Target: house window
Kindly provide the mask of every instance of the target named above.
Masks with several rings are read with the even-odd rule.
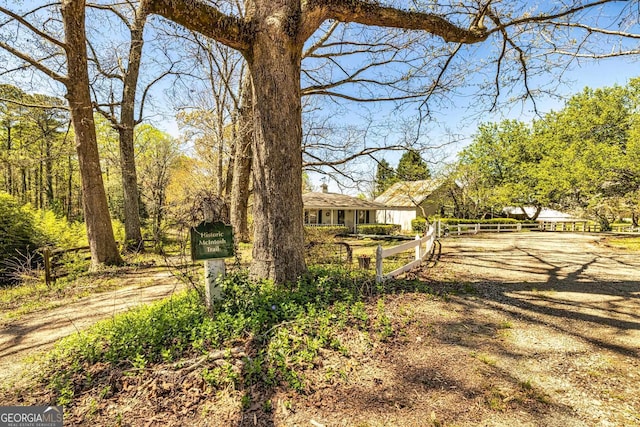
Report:
[[[369,224],[370,222],[370,211],[366,210],[361,210],[359,211],[358,212],[358,216],[357,223],[360,224]]]
[[[343,210],[338,210],[337,213],[337,224],[344,225],[345,223],[345,211]]]
[[[318,224],[318,211],[316,210],[305,210],[304,215],[304,223],[307,224]]]

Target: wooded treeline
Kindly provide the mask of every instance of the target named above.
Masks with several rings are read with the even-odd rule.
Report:
[[[480,217],[501,214],[504,207],[534,207],[536,213],[530,219],[534,219],[542,208],[553,208],[572,213],[577,216],[599,222],[603,230],[608,230],[612,222],[621,219],[630,219],[636,227],[640,213],[640,79],[631,79],[626,86],[617,86],[594,89],[587,88],[571,97],[561,110],[550,112],[530,123],[514,120],[483,124],[478,130],[471,145],[460,153],[458,162],[450,173],[451,193],[458,217]]]
[[[22,203],[29,203],[39,209],[48,209],[72,219],[82,218],[81,198],[79,192],[77,159],[73,146],[69,116],[63,100],[43,95],[28,94],[16,87],[9,85],[0,85],[0,139],[2,143],[0,156],[3,172],[0,177],[0,189],[15,197]]]

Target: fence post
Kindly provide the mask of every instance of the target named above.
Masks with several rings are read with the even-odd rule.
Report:
[[[475,233],[473,234],[478,234],[480,228],[480,224],[478,223],[476,223],[475,226]]]
[[[380,245],[379,244],[376,250],[376,282],[378,283],[382,282],[382,265],[383,261],[382,254],[382,246]]]
[[[421,243],[419,242],[417,246],[415,248],[415,260],[419,260],[421,257]],[[419,234],[416,234],[415,239],[416,241],[420,241],[420,237]]]
[[[48,288],[52,283],[51,261],[51,252],[49,248],[44,248],[43,254],[44,258],[45,278],[45,283]]]

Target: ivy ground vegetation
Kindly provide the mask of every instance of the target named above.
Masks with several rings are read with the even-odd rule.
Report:
[[[306,374],[328,356],[347,357],[353,350],[353,339],[362,348],[369,348],[391,337],[395,332],[385,310],[384,293],[368,272],[332,268],[312,269],[309,274],[289,287],[277,286],[271,281],[251,281],[246,272],[234,273],[221,282],[222,298],[207,309],[198,290],[190,290],[163,301],[131,311],[96,324],[84,332],[70,336],[63,340],[43,359],[37,362],[39,372],[34,380],[34,389],[18,387],[4,397],[21,403],[34,399],[65,406],[78,423],[89,421],[100,409],[97,405],[89,414],[76,412],[77,407],[86,408],[86,396],[94,396],[97,402],[102,398],[116,396],[132,387],[144,387],[147,382],[177,388],[186,380],[189,385],[198,384],[198,399],[208,399],[221,390],[232,390],[243,394],[242,401],[248,405],[257,400],[269,401],[258,397],[277,387],[283,387],[293,392],[306,393],[318,386],[317,377],[310,381]],[[323,370],[323,381],[332,382],[346,378],[347,372]],[[404,283],[398,281],[393,290],[404,287]]]

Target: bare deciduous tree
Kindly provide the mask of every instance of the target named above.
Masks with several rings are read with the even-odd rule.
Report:
[[[530,72],[533,66],[548,67],[540,57],[545,34],[556,49],[550,51],[550,42],[543,46],[545,51],[555,54],[561,53],[562,39],[569,45],[573,39],[580,43],[571,47],[571,53],[585,49],[596,35],[617,41],[633,39],[624,30],[612,31],[606,26],[620,18],[589,22],[584,27],[571,27],[581,34],[566,30],[568,25],[590,20],[588,13],[597,13],[597,8],[608,6],[624,9],[630,3],[613,0],[582,1],[576,0],[545,4],[536,10],[528,10],[526,2],[491,2],[413,3],[410,10],[379,2],[358,0],[341,1],[333,0],[246,0],[244,4],[245,16],[230,15],[215,3],[193,0],[149,0],[150,10],[190,29],[199,32],[241,52],[246,59],[253,83],[254,115],[253,171],[254,181],[254,211],[255,233],[252,272],[254,276],[271,278],[278,282],[292,281],[306,270],[303,253],[302,196],[301,62],[306,41],[327,21],[352,22],[365,27],[385,27],[430,33],[440,46],[451,46],[449,55],[435,70],[435,78],[423,95],[427,107],[432,93],[443,85],[448,71],[462,56],[472,72],[480,63],[474,62],[468,46],[490,40],[498,45],[497,56],[483,71],[495,75],[494,105],[498,101],[503,90],[513,86],[512,75],[503,80],[505,62],[512,60],[517,65],[526,96],[533,94]],[[619,52],[635,50],[626,46]]]

